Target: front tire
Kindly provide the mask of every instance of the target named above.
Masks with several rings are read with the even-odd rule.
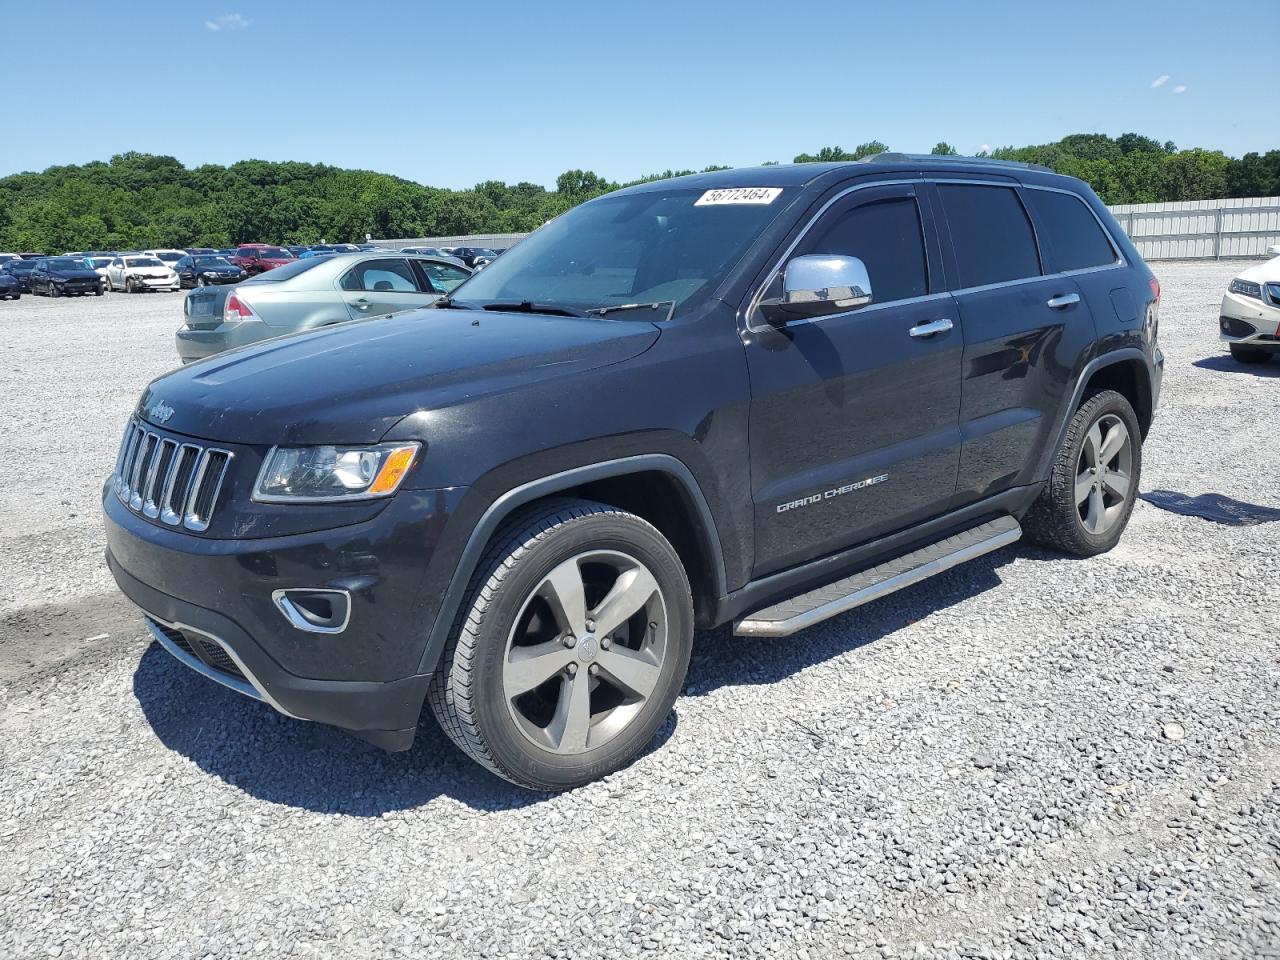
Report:
[[[1137,417],[1127,398],[1115,391],[1104,390],[1090,396],[1075,413],[1052,465],[1049,480],[1021,523],[1030,539],[1076,556],[1092,556],[1109,551],[1120,540],[1133,509],[1140,480],[1142,435]]]
[[[431,686],[428,702],[449,739],[472,758],[504,779],[531,789],[557,791],[580,786],[627,765],[646,747],[666,720],[686,675],[692,642],[693,616],[690,586],[678,554],[662,534],[642,518],[607,505],[579,500],[556,500],[523,511],[499,531],[476,570]]]
[[[1231,356],[1238,362],[1245,364],[1260,364],[1268,362],[1272,355],[1270,351],[1254,347],[1232,344],[1230,348]]]

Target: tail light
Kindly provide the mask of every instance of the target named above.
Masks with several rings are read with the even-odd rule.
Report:
[[[257,315],[248,304],[233,293],[228,296],[224,309],[224,322],[233,322],[257,319]]]
[[[1161,296],[1161,288],[1159,280],[1154,276],[1149,277],[1149,285],[1154,299],[1157,304],[1159,303]]]

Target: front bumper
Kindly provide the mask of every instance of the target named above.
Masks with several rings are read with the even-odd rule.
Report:
[[[1223,296],[1220,310],[1219,329],[1221,342],[1264,347],[1269,345],[1280,347],[1280,307],[1252,298],[1228,293]]]
[[[263,539],[219,540],[163,529],[131,512],[108,487],[104,492],[108,566],[121,590],[146,613],[153,636],[183,663],[215,681],[268,704],[286,715],[335,725],[389,750],[410,747],[430,678],[422,662],[440,594],[425,588],[427,558],[459,491],[402,491],[372,520],[326,531]],[[350,596],[350,618],[343,631],[327,634],[304,631],[295,626],[272,601],[275,590],[303,588],[342,589]]]

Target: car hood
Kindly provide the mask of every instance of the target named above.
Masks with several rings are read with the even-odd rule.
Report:
[[[376,441],[405,416],[516,388],[543,378],[571,376],[634,357],[649,348],[660,335],[657,326],[643,322],[462,310],[417,310],[280,338],[225,353],[175,371],[150,383],[139,402],[137,415],[180,433],[220,442],[256,444],[363,443]]]
[[[1238,278],[1259,283],[1275,282],[1280,281],[1280,256],[1252,266],[1238,273]]]

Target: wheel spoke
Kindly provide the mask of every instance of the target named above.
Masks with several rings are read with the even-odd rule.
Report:
[[[1093,474],[1087,470],[1077,475],[1075,485],[1075,502],[1077,506],[1083,503],[1093,489]]]
[[[623,647],[615,646],[600,652],[598,662],[601,672],[629,692],[642,699],[647,699],[656,687],[662,669],[642,654]]]
[[[1098,533],[1103,519],[1105,508],[1101,491],[1095,487],[1089,492],[1087,513],[1083,523],[1090,533]]]
[[[1109,491],[1122,500],[1126,499],[1130,485],[1130,478],[1128,474],[1121,471],[1111,470],[1104,470],[1102,477],[1102,483]]]
[[[585,670],[564,678],[555,713],[546,731],[555,749],[560,752],[572,752],[584,750],[587,745],[590,728],[590,679]]]
[[[1128,441],[1128,431],[1121,422],[1117,420],[1113,424],[1101,446],[1098,459],[1098,465],[1102,466],[1112,461],[1120,452]]]
[[[551,607],[561,630],[577,638],[586,632],[586,611],[585,590],[580,567],[576,558],[572,558],[554,568],[539,588],[539,592]]]
[[[638,565],[619,574],[612,588],[593,613],[596,634],[606,636],[619,627],[645,606],[658,590],[657,582],[647,568]]]
[[[1088,466],[1098,466],[1102,439],[1100,423],[1094,423],[1086,436],[1083,451],[1083,456]]]
[[[531,646],[513,648],[503,671],[503,683],[505,695],[511,699],[539,687],[577,657],[573,648],[566,648],[558,639]]]

